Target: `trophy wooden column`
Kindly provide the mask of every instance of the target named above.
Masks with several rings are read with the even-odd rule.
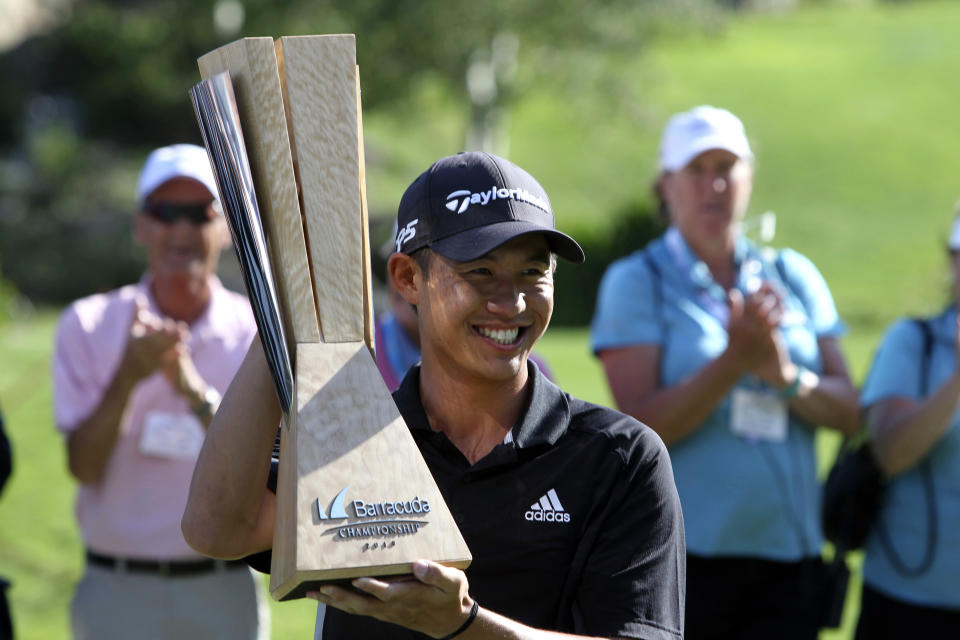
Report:
[[[464,569],[471,556],[372,358],[373,338],[358,72],[353,35],[242,39],[206,54],[198,60],[202,77],[230,72],[277,288],[280,311],[293,360],[294,396],[282,429],[277,509],[270,590],[277,600],[296,598],[322,583],[369,575],[409,574],[411,562],[422,557]]]

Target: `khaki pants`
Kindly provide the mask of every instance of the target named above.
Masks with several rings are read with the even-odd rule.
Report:
[[[249,568],[220,568],[209,573],[173,577],[111,569],[88,565],[78,585],[71,606],[71,622],[74,640],[196,640],[268,640],[270,631],[269,611],[261,582]]]

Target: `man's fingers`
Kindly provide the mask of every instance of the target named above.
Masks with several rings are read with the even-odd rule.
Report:
[[[367,577],[354,579],[350,584],[356,588],[383,602],[388,602],[394,598],[396,594],[396,590],[391,588],[393,583],[387,582],[373,578]]]
[[[347,589],[333,585],[324,585],[319,591],[309,592],[306,594],[308,598],[314,599],[349,613],[365,615],[368,610],[370,597],[355,593]]]
[[[458,569],[447,567],[431,561],[425,560],[419,560],[414,563],[412,568],[414,576],[420,581],[436,588],[445,593],[459,593],[461,582],[465,580],[465,574]]]

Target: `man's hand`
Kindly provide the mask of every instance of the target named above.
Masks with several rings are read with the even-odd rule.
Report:
[[[208,386],[198,372],[192,360],[188,343],[190,330],[185,323],[161,317],[148,310],[144,301],[138,299],[132,322],[121,368],[125,375],[137,382],[159,370],[169,382],[174,391],[186,398],[191,407],[202,401]]]
[[[468,581],[464,572],[425,560],[419,560],[413,564],[413,577],[404,579],[359,578],[352,581],[352,587],[364,593],[357,593],[348,589],[331,585],[321,587],[320,592],[309,592],[307,596],[348,613],[370,616],[382,621],[389,622],[439,638],[454,632],[468,619],[473,602],[468,592]]]
[[[190,405],[194,406],[203,400],[204,394],[208,387],[207,383],[202,378],[193,363],[188,345],[184,342],[178,342],[171,351],[164,354],[163,361],[160,370],[170,383],[172,387],[176,392],[185,397]]]
[[[125,377],[137,382],[151,375],[159,369],[177,358],[176,348],[178,344],[185,342],[187,331],[186,325],[168,318],[164,319],[150,312],[143,301],[138,299],[132,319],[127,342],[120,369]]]

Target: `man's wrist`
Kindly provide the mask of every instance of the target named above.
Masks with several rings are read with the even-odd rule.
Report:
[[[195,401],[191,402],[191,410],[195,416],[204,421],[212,418],[220,404],[222,397],[220,393],[212,386],[207,386]]]
[[[479,605],[477,600],[474,600],[473,604],[467,618],[462,625],[453,632],[438,639],[439,640],[450,640],[460,635],[469,628],[476,618],[479,610]]]

